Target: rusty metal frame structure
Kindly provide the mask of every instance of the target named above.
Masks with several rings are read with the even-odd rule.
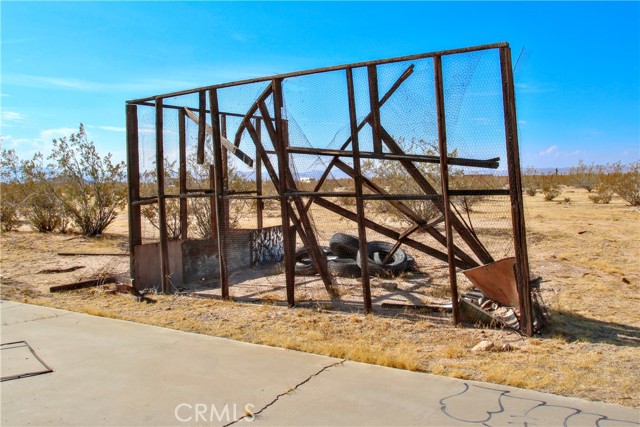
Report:
[[[229,225],[224,214],[230,199],[249,198],[257,201],[257,225],[262,228],[262,202],[267,196],[262,195],[262,170],[266,170],[277,191],[282,221],[287,303],[295,306],[295,232],[309,250],[309,254],[329,294],[335,298],[336,291],[309,217],[309,208],[314,204],[357,223],[361,254],[367,254],[366,230],[370,229],[396,241],[396,248],[402,244],[448,263],[454,324],[460,322],[456,269],[474,267],[495,261],[467,225],[451,208],[450,196],[493,195],[509,196],[515,257],[515,273],[519,299],[520,326],[523,333],[530,336],[533,332],[533,315],[519,157],[516,109],[511,53],[507,42],[315,69],[215,85],[128,101],[126,105],[129,191],[130,248],[132,276],[135,267],[133,257],[135,246],[142,244],[140,205],[154,203],[158,205],[160,238],[159,249],[163,293],[169,291],[169,264],[167,248],[166,200],[171,197],[179,197],[182,232],[186,238],[186,200],[191,197],[210,197],[212,202],[212,237],[217,238],[222,298],[229,299],[229,281],[225,247]],[[448,157],[446,120],[442,70],[442,57],[477,51],[499,50],[508,173],[508,189],[474,190],[456,190],[449,188],[449,165],[496,169],[499,159],[471,159]],[[283,81],[289,78],[328,72],[344,72],[346,76],[349,114],[350,136],[338,150],[288,146],[288,122],[283,116]],[[385,94],[378,94],[377,68],[381,65],[427,58],[433,59],[439,156],[407,155],[381,123],[380,108],[413,72],[411,65]],[[194,119],[194,113],[198,118],[198,160],[202,163],[206,133],[210,135],[213,143],[214,163],[211,169],[211,189],[198,192],[186,188],[184,127],[186,118]],[[153,197],[140,197],[140,186],[138,124],[138,106],[155,107],[157,195]],[[179,110],[180,143],[180,192],[178,196],[165,194],[163,155],[163,112],[166,108]],[[422,190],[422,194],[391,194],[361,173],[361,159],[393,160],[401,163],[408,174]],[[256,190],[243,195],[228,191],[226,182],[227,155],[234,155],[246,162],[245,153],[239,152],[240,138],[245,131],[251,137],[256,149]],[[289,162],[291,154],[329,155],[331,159],[313,191],[298,190]],[[269,84],[245,113],[220,112],[218,105],[218,90],[260,82]],[[415,224],[401,234],[367,218],[364,209],[365,200],[386,200]],[[358,124],[354,92],[353,71],[366,68],[369,86],[370,113]],[[437,222],[444,220],[445,232],[438,231],[403,202],[408,199],[432,200],[442,213]],[[319,190],[332,169],[337,168],[355,181],[354,193],[337,193]],[[433,187],[416,166],[416,161],[439,164],[441,180],[440,191]],[[362,283],[365,313],[373,312],[367,263],[362,263]],[[166,99],[198,94],[198,109],[165,104]],[[367,123],[373,131],[373,151],[361,151],[358,134]],[[411,238],[411,234],[419,230],[431,235],[446,251],[431,247]],[[226,120],[229,115],[243,118],[235,137],[227,139]],[[327,197],[355,197],[356,213],[331,202]],[[473,253],[467,255],[454,241],[454,230]],[[266,135],[276,151],[268,152],[261,142]],[[265,102],[270,96],[273,103],[273,117]],[[270,162],[269,154],[278,156],[277,168]],[[348,165],[344,158],[351,159],[353,166]],[[264,127],[268,135],[259,134]]]

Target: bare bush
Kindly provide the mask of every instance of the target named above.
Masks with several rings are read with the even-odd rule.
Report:
[[[616,180],[616,174],[612,172],[614,168],[610,164],[605,166],[597,166],[597,183],[594,188],[593,194],[588,197],[596,204],[609,204],[615,194]]]
[[[18,177],[18,167],[19,161],[14,150],[7,150],[3,149],[1,153],[0,164],[1,165],[0,172],[0,224],[2,231],[8,231],[15,230],[19,226],[20,208],[21,202],[23,198]]]
[[[596,166],[592,163],[591,165],[586,165],[581,159],[577,166],[570,168],[569,177],[570,178],[569,183],[578,188],[584,188],[590,193],[594,190],[599,180],[599,176],[601,172],[600,167]]]
[[[535,196],[539,187],[539,174],[537,170],[533,167],[529,167],[524,170],[522,177],[522,181],[524,189],[527,195],[531,196]]]
[[[66,233],[68,221],[65,216],[64,206],[52,190],[54,183],[59,183],[56,174],[53,169],[44,164],[44,158],[41,153],[36,153],[31,160],[21,161],[19,165],[19,187],[22,193],[23,199],[20,205],[20,211],[34,230],[42,232],[52,232],[58,230]]]
[[[171,199],[164,199],[166,228],[167,228],[167,237],[170,239],[177,239],[181,238],[180,207],[179,200]],[[179,183],[177,173],[175,166],[176,162],[170,162],[165,159],[164,164],[164,182],[165,194],[177,194]],[[143,172],[141,176],[141,190],[146,194],[155,194],[157,191],[157,171],[154,169]],[[141,215],[146,218],[153,227],[159,230],[159,207],[158,203],[144,205],[141,209]]]
[[[370,177],[390,193],[425,194],[400,162],[380,160],[376,161],[368,160],[363,162],[361,167],[363,174]],[[439,216],[440,212],[433,200],[402,200],[403,204],[407,206],[426,222]],[[426,155],[437,155],[437,150],[435,146],[421,139],[417,140],[412,138],[409,142],[400,137],[396,142],[400,145],[405,152],[413,152],[418,151]],[[413,222],[399,211],[386,203],[371,204],[371,209],[388,220],[410,224]],[[440,188],[440,176],[439,165],[421,162],[415,164],[420,171],[434,188]],[[450,153],[450,157],[456,157],[456,151]]]
[[[540,184],[541,190],[544,196],[545,201],[551,201],[557,197],[561,194],[560,186],[558,182],[556,174],[549,173],[540,177]]]
[[[620,162],[613,165],[612,170],[614,191],[629,204],[632,206],[640,206],[640,161],[631,164],[625,169]]]

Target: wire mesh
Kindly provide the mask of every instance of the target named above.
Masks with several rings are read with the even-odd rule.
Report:
[[[220,294],[220,265],[225,259],[231,298],[285,301],[287,278],[283,261],[288,250],[295,254],[293,290],[296,302],[331,300],[325,289],[328,279],[338,288],[342,303],[351,308],[362,304],[363,288],[357,274],[362,260],[356,256],[358,237],[364,237],[370,244],[369,265],[399,261],[392,248],[399,240],[404,268],[371,279],[371,294],[376,305],[385,302],[416,304],[443,303],[449,298],[448,263],[444,220],[441,156],[453,163],[448,170],[451,201],[455,263],[459,270],[514,255],[510,205],[501,68],[498,48],[442,56],[443,99],[447,153],[440,153],[436,61],[430,56],[282,77],[282,111],[276,111],[279,79],[226,86],[207,91],[202,106],[197,92],[164,99],[163,119],[164,195],[169,239],[184,240],[180,262],[174,268],[182,269],[182,287]],[[140,161],[140,197],[157,196],[155,108],[141,104],[138,108]],[[308,245],[315,242],[321,247],[331,278],[323,278]],[[357,133],[351,130],[347,73],[352,72]],[[357,216],[357,180],[361,181],[365,216]],[[221,137],[221,160],[216,159],[214,137]],[[216,195],[216,172],[222,179],[223,193]],[[351,236],[351,254],[338,253]],[[358,222],[362,220],[367,230],[364,236],[358,235]],[[361,159],[356,163],[353,152],[356,139]],[[145,220],[153,227],[153,203]],[[204,150],[204,164],[197,163],[199,148]],[[217,111],[212,111],[210,96],[217,97]],[[292,248],[284,247],[289,235],[293,237]],[[283,212],[291,217],[290,223],[283,223]],[[479,161],[493,162],[494,169]]]

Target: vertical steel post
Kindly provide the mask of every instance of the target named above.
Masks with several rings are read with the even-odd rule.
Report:
[[[284,251],[286,289],[288,305],[291,306],[295,305],[295,261],[291,250],[292,245],[290,232],[289,203],[288,199],[285,195],[287,187],[288,155],[286,151],[286,138],[284,134],[284,126],[282,116],[283,101],[282,94],[282,79],[273,79],[272,83],[273,91],[274,115],[276,135],[276,141],[273,140],[278,157],[278,165],[279,185],[278,192],[280,196]]]
[[[367,67],[368,73],[369,96],[370,100],[370,124],[372,129],[373,139],[373,151],[377,153],[382,153],[382,144],[380,134],[380,112],[379,108],[380,106],[378,88],[377,66],[373,64]]]
[[[359,147],[358,128],[355,100],[355,94],[353,78],[353,70],[349,66],[346,70],[351,139],[352,143],[355,178],[356,207],[359,244],[359,254],[361,261],[361,281],[363,289],[363,299],[365,311],[367,314],[372,312],[372,304],[368,263],[368,254],[366,234],[364,204],[363,197],[361,168]],[[377,107],[377,87],[376,90],[376,99],[371,99],[371,104],[375,103]]]
[[[226,195],[229,188],[228,163],[228,153],[226,148],[222,147],[222,163],[223,189]],[[226,222],[225,225],[225,229],[230,229],[230,218],[229,214],[231,201],[225,198],[223,201],[223,212],[225,213],[224,217]],[[227,118],[226,114],[221,114],[221,135],[227,138]]]
[[[213,132],[212,138],[213,143],[215,186],[215,206],[216,210],[215,214],[217,225],[217,241],[219,261],[219,269],[221,290],[223,299],[229,299],[229,292],[227,254],[227,238],[226,221],[220,217],[229,214],[223,211],[224,201],[224,188],[223,175],[221,134],[217,90],[215,88],[209,90],[211,125]]]
[[[187,193],[187,182],[186,159],[186,122],[185,113],[183,109],[178,110],[179,136],[179,189],[180,197],[179,201],[180,223],[180,235],[181,239],[188,239],[188,201],[186,197]]]
[[[162,98],[157,98],[155,104],[156,148],[156,164],[157,186],[158,208],[159,245],[160,259],[161,293],[169,293],[170,270],[168,256],[168,237],[166,219],[166,210],[164,165],[163,116],[163,102]]]
[[[138,124],[137,105],[127,104],[126,109],[127,145],[128,208],[129,234],[130,275],[136,286],[137,273],[135,267],[135,248],[142,243],[141,228],[141,209],[139,205],[133,205],[133,202],[139,201],[140,192],[139,155]]]
[[[199,92],[199,109],[198,133],[197,150],[197,164],[203,164],[205,159],[205,145],[206,125],[206,121],[205,117],[206,113],[206,91],[203,90]]]
[[[256,146],[256,154],[255,158],[256,170],[256,195],[259,197],[263,195],[262,170],[262,160],[259,154]],[[263,217],[264,203],[262,199],[258,198],[256,201],[257,225],[257,229],[263,229]],[[262,126],[260,118],[255,118],[255,128],[256,134],[258,139],[261,139],[261,132]]]
[[[457,283],[454,249],[453,234],[451,219],[451,210],[449,194],[449,183],[447,138],[443,82],[441,56],[434,56],[433,60],[434,65],[435,92],[438,130],[438,134],[440,161],[440,170],[443,202],[445,223],[447,250],[450,286],[451,290],[452,310],[452,319],[454,324],[459,323],[459,313]]]
[[[209,188],[212,192],[211,196],[209,199],[210,211],[211,215],[210,220],[210,238],[216,240],[217,240],[218,236],[218,211],[216,201],[216,190],[215,165],[209,165]]]
[[[500,47],[500,60],[502,80],[505,132],[506,138],[512,222],[516,262],[515,266],[516,280],[518,289],[520,310],[520,329],[526,336],[533,336],[533,307],[531,293],[528,254],[524,213],[517,127],[516,105],[512,66],[511,51],[509,47]]]

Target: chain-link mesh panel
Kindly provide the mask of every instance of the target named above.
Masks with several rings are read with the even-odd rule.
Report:
[[[181,277],[195,289],[212,288],[207,291],[219,295],[220,259],[226,259],[231,298],[286,301],[285,242],[291,239],[291,253],[295,250],[294,292],[296,302],[331,300],[325,288],[330,282],[337,286],[342,302],[349,307],[362,307],[363,289],[359,277],[361,264],[368,261],[371,273],[371,293],[375,304],[390,302],[412,304],[443,303],[450,297],[441,156],[447,156],[454,262],[459,271],[514,254],[503,100],[503,82],[498,48],[467,52],[372,63],[288,76],[279,79],[217,87],[216,91],[222,153],[221,163],[214,157],[210,90],[163,99],[163,140],[167,230],[169,239],[186,239],[182,246]],[[142,105],[138,109],[140,157],[141,197],[156,196],[155,108]],[[365,225],[370,260],[358,259],[358,222]],[[318,244],[330,275],[323,278],[309,246]],[[358,172],[360,168],[363,199],[356,200]],[[352,76],[352,102],[356,109],[350,112],[348,76]],[[440,153],[440,134],[446,134],[447,153]],[[216,176],[221,177],[222,193],[216,204]],[[442,75],[443,99],[438,100],[437,75]],[[361,163],[354,161],[354,142],[357,137]],[[198,149],[204,151],[204,164],[197,164]],[[359,201],[364,206],[364,217],[357,214]],[[351,115],[355,116],[356,134],[352,133]],[[283,222],[283,208],[291,222]],[[443,117],[437,116],[441,101]]]

